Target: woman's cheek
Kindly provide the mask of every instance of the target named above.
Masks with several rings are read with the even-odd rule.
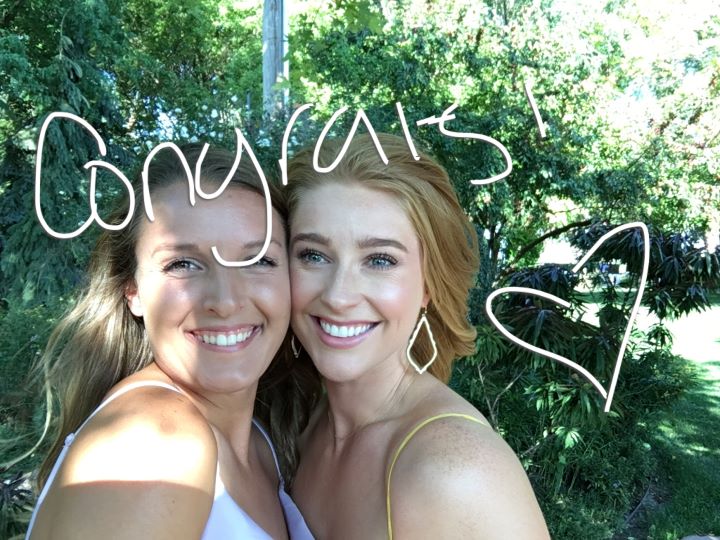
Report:
[[[287,274],[275,277],[275,279],[262,282],[262,281],[257,284],[258,290],[258,295],[266,299],[268,302],[279,303],[279,305],[289,304],[291,291],[290,284]]]
[[[292,300],[293,305],[302,306],[311,298],[322,291],[322,284],[325,282],[320,272],[307,272],[300,269],[291,267],[290,276],[290,284]]]

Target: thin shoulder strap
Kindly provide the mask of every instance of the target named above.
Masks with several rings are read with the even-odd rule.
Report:
[[[414,427],[405,437],[400,444],[395,452],[389,467],[386,485],[386,506],[387,516],[388,536],[389,540],[393,539],[391,511],[390,489],[392,473],[397,460],[402,451],[417,432],[430,423],[437,420],[450,417],[462,418],[483,425],[487,425],[487,423],[475,417],[461,413],[444,413],[427,418]]]
[[[271,439],[269,435],[254,417],[252,420],[253,425],[258,429],[265,439],[271,451],[276,467],[280,483],[281,489],[284,485],[284,480],[281,473],[279,461],[273,444]]]
[[[101,403],[85,420],[74,433],[76,436],[90,420],[104,408],[117,398],[132,390],[142,387],[160,387],[168,389],[178,393],[183,393],[175,386],[166,382],[149,380],[147,381],[141,381],[129,384],[117,391]]]
[[[129,384],[113,394],[99,405],[75,431],[66,436],[64,445],[54,464],[38,497],[27,530],[25,540],[29,539],[40,508],[44,501],[58,471],[75,437],[90,420],[106,406],[111,402],[122,395],[130,391],[140,387],[160,387],[169,389],[178,393],[182,393],[178,388],[173,385],[159,381],[140,381],[138,382]]]

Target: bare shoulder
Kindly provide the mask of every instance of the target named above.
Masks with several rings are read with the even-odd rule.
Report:
[[[477,538],[513,538],[544,539],[549,538],[544,520],[525,472],[513,451],[476,411],[463,409],[461,415],[442,416],[420,427],[399,454],[392,474],[391,495],[391,510],[394,530],[399,538],[427,536],[441,538],[472,537]],[[466,414],[481,421],[472,421]]]
[[[165,388],[149,386],[131,390],[115,399],[104,408],[78,433],[64,464],[64,482],[71,483],[111,480],[126,481],[160,481],[175,482],[202,488],[212,488],[217,460],[217,448],[212,430],[204,418],[186,396]]]
[[[93,417],[77,435],[71,446],[38,517],[36,528],[41,539],[43,530],[52,531],[52,538],[99,538],[118,539],[148,537],[163,539],[200,537],[207,521],[212,504],[217,463],[217,448],[212,430],[199,412],[185,396],[164,388],[146,387],[132,390],[115,399]]]

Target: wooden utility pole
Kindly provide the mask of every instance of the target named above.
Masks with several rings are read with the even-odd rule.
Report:
[[[288,90],[277,91],[273,88],[276,83],[289,78],[289,61],[284,61],[288,52],[288,44],[287,37],[289,29],[285,0],[264,0],[263,21],[263,106],[266,117],[273,117],[283,106],[287,105]]]

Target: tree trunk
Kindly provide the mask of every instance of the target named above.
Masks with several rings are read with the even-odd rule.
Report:
[[[288,62],[284,62],[283,58],[287,55],[287,16],[283,0],[264,0],[263,21],[263,107],[266,118],[271,118],[280,110],[287,100],[287,91],[278,91],[273,87],[280,81],[288,78]]]

